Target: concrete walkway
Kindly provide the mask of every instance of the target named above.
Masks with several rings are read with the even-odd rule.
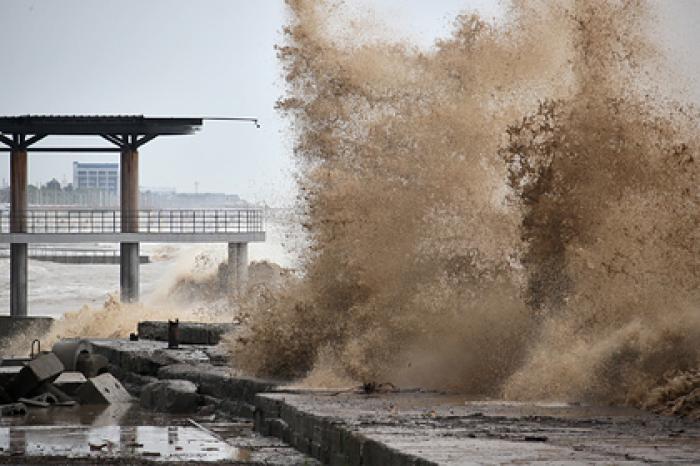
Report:
[[[332,465],[446,465],[574,462],[578,463],[635,464],[652,462],[690,464],[700,464],[700,424],[646,413],[635,409],[558,404],[512,403],[496,401],[481,402],[467,401],[457,396],[426,393],[400,393],[372,395],[329,393],[285,393],[261,394],[256,397],[256,429],[265,434],[280,437],[301,451]]]

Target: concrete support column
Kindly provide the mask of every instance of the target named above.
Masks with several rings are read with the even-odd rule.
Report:
[[[138,178],[138,153],[136,149],[128,148],[121,152],[120,177],[120,185],[121,233],[137,233],[139,228],[138,221],[138,197],[139,193]],[[136,302],[139,298],[139,243],[124,242],[120,244],[120,292],[122,302]]]
[[[138,242],[133,243],[122,242],[120,245],[120,297],[122,302],[127,303],[137,302],[139,298],[139,267],[140,245]]]
[[[242,290],[247,280],[248,266],[248,243],[228,243],[228,267],[230,282],[238,291]]]
[[[26,215],[27,211],[27,151],[23,149],[12,149],[10,157],[10,233],[22,233],[27,231]],[[10,248],[10,316],[27,316],[27,243],[11,243]]]

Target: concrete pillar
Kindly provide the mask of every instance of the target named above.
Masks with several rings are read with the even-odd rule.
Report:
[[[139,192],[138,179],[138,150],[129,148],[121,152],[120,176],[120,185],[121,233],[137,233],[139,228],[138,221],[138,196]],[[120,247],[120,293],[122,302],[136,302],[139,298],[139,242],[121,242]]]
[[[23,317],[28,315],[27,310],[27,299],[28,295],[27,288],[27,243],[11,243],[10,250],[10,315],[14,317]]]
[[[140,244],[137,242],[120,242],[120,297],[122,302],[127,303],[137,302],[139,298],[139,255]]]
[[[22,233],[27,231],[26,215],[27,209],[27,151],[23,149],[12,149],[10,157],[10,233]],[[27,316],[27,243],[11,243],[10,248],[10,316]]]
[[[228,267],[230,282],[238,291],[242,290],[247,280],[248,264],[248,243],[228,243]]]

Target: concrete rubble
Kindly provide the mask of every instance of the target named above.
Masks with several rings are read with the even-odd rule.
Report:
[[[88,380],[83,373],[79,372],[66,371],[59,375],[53,383],[53,385],[68,395],[74,395],[78,388]]]
[[[96,404],[105,404],[128,403],[133,401],[132,397],[119,381],[111,374],[106,373],[95,377],[90,378],[76,390],[76,396],[80,403],[85,405]]]
[[[58,343],[50,354],[45,352],[30,360],[12,359],[16,366],[0,366],[1,387],[15,387],[26,396],[19,398],[9,394],[0,411],[0,461],[20,455],[30,463],[53,460],[71,462],[100,458],[133,461],[137,464],[154,460],[163,461],[217,462],[223,464],[316,465],[317,461],[295,450],[280,440],[260,435],[253,430],[254,403],[256,393],[277,388],[278,382],[235,376],[227,365],[226,350],[209,342],[219,342],[221,328],[201,333],[207,327],[199,325],[200,336],[190,339],[203,344],[181,344],[175,349],[168,348],[168,341],[150,340],[140,335],[136,340],[65,340]],[[43,419],[44,425],[24,427],[24,420],[12,425],[9,416]],[[160,416],[168,416],[176,423],[166,428],[149,427]],[[111,427],[90,428],[82,425],[95,412],[95,425],[118,423],[113,431]],[[3,451],[3,426],[10,424],[10,451]],[[30,429],[32,441],[41,442],[32,446],[25,441],[19,446],[12,446],[13,439],[29,439],[24,429]],[[183,418],[175,416],[186,416],[193,424],[183,427]],[[78,427],[62,428],[62,424],[77,422]],[[143,417],[139,427],[129,428],[132,422],[137,423]],[[56,435],[63,439],[56,444]],[[88,438],[88,445],[79,443]],[[168,442],[156,447],[163,439]]]
[[[201,395],[197,393],[197,386],[192,382],[185,380],[160,380],[147,384],[140,393],[140,403],[143,408],[174,413],[194,413],[198,408],[202,399]]]
[[[22,397],[31,392],[45,382],[50,382],[59,376],[63,372],[64,367],[60,360],[52,353],[40,355],[23,366],[21,370],[12,379],[6,387],[7,392],[17,398]]]
[[[224,335],[235,329],[235,324],[231,323],[210,323],[188,322],[182,322],[178,323],[178,339],[180,344],[215,345],[219,343],[223,335]],[[139,339],[144,339],[160,341],[168,341],[168,322],[152,321],[144,321],[138,323],[137,332]]]

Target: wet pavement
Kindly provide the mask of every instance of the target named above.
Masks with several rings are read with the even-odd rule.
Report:
[[[367,395],[352,393],[295,392],[258,394],[256,402],[256,424],[262,433],[280,436],[302,451],[310,454],[328,464],[361,464],[365,466],[391,464],[434,465],[561,463],[608,464],[700,464],[700,422],[659,416],[631,408],[562,403],[522,403],[499,401],[475,401],[460,396],[432,393],[396,393]]]
[[[82,406],[30,409],[26,416],[0,418],[0,464],[63,464],[74,463],[129,464],[188,462],[195,464],[206,463],[229,464],[277,464],[282,465],[317,464],[276,439],[263,437],[253,431],[252,420],[237,419],[215,422],[213,417],[182,417],[145,411],[134,405],[123,404],[107,406]]]

